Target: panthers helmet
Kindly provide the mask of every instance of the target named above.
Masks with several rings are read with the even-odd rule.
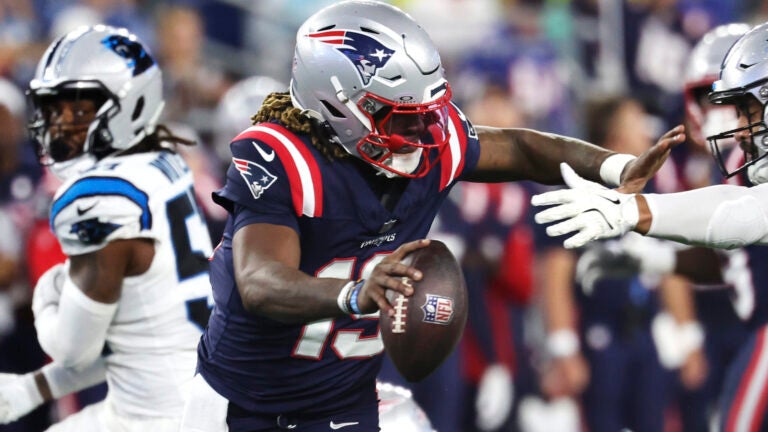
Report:
[[[44,54],[29,85],[28,94],[33,110],[28,128],[35,143],[41,164],[50,166],[57,175],[64,178],[88,168],[103,157],[136,145],[153,132],[164,105],[161,72],[143,43],[126,29],[100,25],[78,28],[55,40]],[[93,100],[96,104],[96,116],[89,124],[79,124],[75,121],[63,126],[51,124],[49,112],[53,102],[64,100]],[[60,136],[65,128],[76,131],[86,131],[82,150],[73,156],[69,153],[64,139]]]
[[[410,16],[393,6],[378,1],[345,1],[324,8],[309,18],[298,30],[290,87],[293,105],[320,122],[330,139],[351,154],[371,164],[387,176],[420,177],[427,173],[436,159],[435,153],[443,151],[449,139],[448,114],[451,92],[444,75],[438,51],[427,33]]]
[[[713,106],[709,103],[707,96],[712,89],[712,85],[719,77],[721,65],[725,56],[732,45],[751,28],[747,23],[733,23],[718,26],[706,33],[694,47],[689,57],[685,73],[684,93],[685,111],[687,123],[686,131],[692,139],[694,143],[703,148],[707,148],[706,137],[726,129],[735,127],[736,121],[735,113],[730,109]]]
[[[768,181],[768,165],[765,158],[768,147],[768,113],[767,109],[768,93],[768,22],[755,27],[740,38],[731,48],[723,61],[719,80],[714,83],[709,98],[712,103],[722,105],[732,105],[742,111],[751,97],[758,102],[761,108],[756,117],[750,116],[747,126],[733,128],[707,138],[713,153],[724,175],[730,177],[746,170],[750,181],[756,184]],[[725,162],[727,143],[734,140],[736,134],[746,130],[750,137],[750,143],[740,143],[744,152],[744,162],[738,167],[734,169],[727,168]]]

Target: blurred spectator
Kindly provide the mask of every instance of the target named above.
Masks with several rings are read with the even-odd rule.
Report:
[[[0,76],[10,77],[21,83],[34,67],[36,52],[29,53],[30,49],[41,37],[43,31],[36,13],[33,0],[0,1]]]
[[[155,34],[146,5],[140,0],[77,0],[65,5],[54,15],[48,34],[49,39],[53,40],[80,26],[87,25],[103,24],[128,28],[150,46],[155,47]]]
[[[224,72],[206,58],[203,51],[203,45],[205,36],[202,18],[196,9],[181,5],[165,5],[158,8],[156,15],[157,47],[153,53],[163,69],[164,92],[167,96],[165,114],[167,121],[189,124],[203,139],[205,144],[212,131],[213,114],[217,104],[230,85],[229,79],[225,76]]]
[[[526,127],[573,135],[576,127],[572,110],[573,94],[569,86],[573,85],[574,74],[569,72],[569,65],[561,56],[557,46],[547,39],[539,22],[540,8],[516,6],[509,12],[510,20],[499,22],[482,32],[486,36],[464,51],[453,66],[457,91],[455,96],[460,103],[469,104],[488,92],[503,90],[522,117]]]

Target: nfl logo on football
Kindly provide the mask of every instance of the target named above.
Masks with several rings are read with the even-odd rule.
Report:
[[[425,314],[423,321],[429,323],[447,325],[451,320],[453,313],[453,299],[446,297],[430,294],[426,294],[426,301],[422,308]]]

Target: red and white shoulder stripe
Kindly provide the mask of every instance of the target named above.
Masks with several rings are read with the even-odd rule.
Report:
[[[323,200],[322,179],[319,167],[311,152],[303,141],[282,126],[272,123],[261,123],[247,129],[237,136],[234,140],[251,139],[261,141],[274,149],[288,176],[294,208],[298,216],[318,217],[322,216],[323,208]]]
[[[440,192],[444,189],[460,175],[464,167],[464,156],[466,151],[467,141],[467,136],[464,130],[463,124],[465,120],[464,116],[452,105],[449,109],[450,115],[449,131],[450,135],[448,148],[442,153],[440,165],[441,172],[440,183]]]
[[[737,432],[742,431],[755,432],[759,431],[766,420],[766,409],[768,405],[768,326],[763,326],[757,333],[756,346],[753,351],[746,370],[740,380],[735,399],[728,413],[724,431],[729,432]]]

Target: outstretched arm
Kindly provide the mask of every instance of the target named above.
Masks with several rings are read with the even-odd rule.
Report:
[[[642,234],[689,244],[728,249],[754,244],[768,244],[768,183],[750,188],[731,185],[716,185],[689,191],[667,194],[624,194],[604,188],[580,178],[565,165],[563,172],[571,189],[554,191],[534,196],[531,204],[539,206],[555,206],[539,212],[535,218],[538,223],[559,222],[547,228],[547,234],[554,236],[576,232],[563,243],[569,248],[578,247],[596,239],[620,236],[632,229]]]
[[[566,162],[581,176],[591,180],[614,186],[622,185],[624,192],[638,192],[665,161],[671,148],[684,140],[682,125],[674,128],[661,137],[655,145],[637,158],[626,155],[608,158],[616,153],[574,138],[527,129],[496,128],[476,126],[480,144],[480,156],[476,169],[465,178],[469,181],[482,182],[496,182],[520,180],[531,180],[546,184],[557,184],[563,182],[559,167],[560,162]]]

